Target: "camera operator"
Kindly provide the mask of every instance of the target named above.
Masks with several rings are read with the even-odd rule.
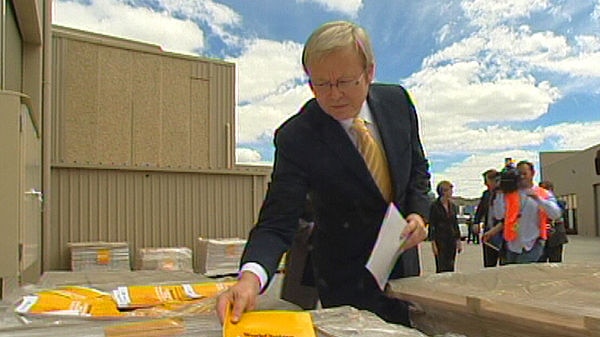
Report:
[[[483,235],[483,239],[487,241],[502,230],[506,252],[505,263],[528,263],[537,262],[542,255],[546,237],[546,225],[548,218],[555,220],[561,217],[561,211],[553,194],[542,188],[535,186],[533,182],[533,177],[535,173],[534,166],[531,162],[521,161],[515,167],[506,167],[501,173],[500,192],[491,208],[491,212],[496,219],[503,220]]]

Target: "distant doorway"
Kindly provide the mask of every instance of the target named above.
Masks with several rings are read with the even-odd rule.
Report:
[[[600,184],[594,184],[594,203],[595,207],[594,207],[596,231],[596,236],[600,236]]]

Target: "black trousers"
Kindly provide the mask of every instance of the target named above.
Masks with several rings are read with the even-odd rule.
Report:
[[[453,272],[455,269],[456,252],[457,246],[456,240],[452,239],[445,240],[435,240],[438,252],[438,253],[435,257],[436,273],[447,272]]]
[[[348,305],[360,310],[366,310],[375,314],[385,321],[390,323],[401,324],[408,327],[411,327],[409,315],[409,303],[405,301],[392,297],[386,294],[378,287],[377,283],[371,274],[365,268],[362,277],[356,279],[345,283],[329,286],[322,280],[318,280],[317,284],[322,307],[327,308]]]
[[[546,262],[557,263],[562,262],[563,250],[563,244],[559,244],[561,245],[551,246],[546,245],[544,248],[544,251],[539,261],[540,262]]]
[[[483,249],[483,257],[484,267],[495,267],[499,265],[505,265],[502,249],[501,250],[497,250],[484,244],[482,245]]]

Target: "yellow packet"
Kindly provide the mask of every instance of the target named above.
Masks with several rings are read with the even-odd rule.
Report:
[[[211,282],[191,284],[161,285],[143,285],[123,287],[119,287],[113,291],[113,296],[119,308],[142,308],[171,303],[185,302],[202,298],[208,298],[216,296],[217,294],[231,286],[234,282]]]
[[[274,336],[297,337],[316,337],[311,316],[308,312],[296,311],[259,311],[247,312],[242,315],[239,322],[235,324],[231,323],[231,309],[229,307],[226,313],[223,329],[223,337],[256,336]]]
[[[33,295],[24,296],[18,306],[16,307],[15,312],[22,314],[55,314],[75,316],[120,316],[123,314],[118,311],[116,304],[110,295],[91,288],[68,286],[55,289],[39,291]]]

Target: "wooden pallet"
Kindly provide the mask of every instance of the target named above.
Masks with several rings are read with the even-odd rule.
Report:
[[[447,273],[391,281],[389,292],[394,296],[413,302],[421,309],[419,313],[413,315],[412,318],[418,329],[429,335],[456,333],[471,337],[504,337],[509,336],[530,337],[564,336],[581,337],[600,336],[600,264],[577,265],[561,264],[532,264],[506,266],[495,268],[489,268],[473,273]]]

